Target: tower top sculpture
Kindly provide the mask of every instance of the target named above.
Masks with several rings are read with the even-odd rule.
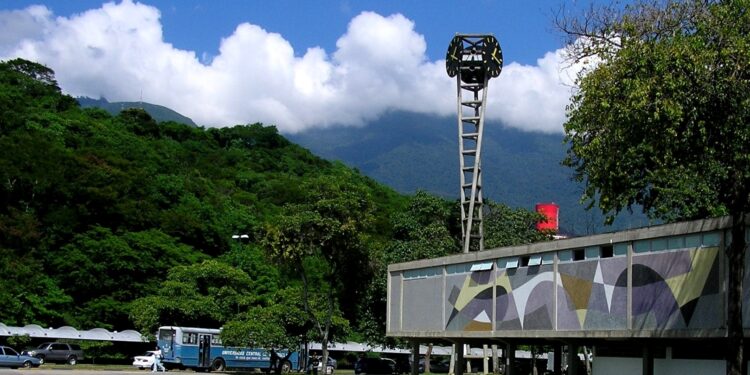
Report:
[[[479,251],[484,250],[483,233],[482,192],[481,165],[480,161],[486,99],[487,95],[487,85],[490,78],[498,77],[501,72],[503,63],[502,51],[496,38],[492,35],[456,34],[449,45],[446,57],[446,71],[450,77],[457,77],[457,99],[460,167],[462,233],[463,251],[467,254],[470,250]]]

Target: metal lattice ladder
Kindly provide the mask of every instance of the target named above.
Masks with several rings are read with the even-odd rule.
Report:
[[[461,82],[461,71],[457,76],[457,101],[460,167],[462,236],[464,253],[484,250],[482,205],[481,150],[487,89],[488,75],[484,76],[483,82],[469,83]]]

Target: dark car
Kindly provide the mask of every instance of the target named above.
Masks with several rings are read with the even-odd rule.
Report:
[[[0,366],[15,368],[23,367],[27,368],[34,367],[38,367],[40,363],[39,359],[26,355],[20,354],[13,349],[9,347],[5,346],[0,346]]]
[[[25,351],[26,354],[39,359],[42,364],[46,362],[64,362],[74,366],[79,361],[83,359],[83,352],[79,345],[73,344],[53,342],[46,342],[33,349],[29,349]]]
[[[360,358],[355,364],[354,370],[355,374],[369,374],[387,375],[396,374],[396,363],[394,360],[386,358]]]

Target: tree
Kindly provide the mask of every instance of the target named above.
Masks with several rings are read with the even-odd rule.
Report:
[[[742,0],[715,1],[711,0],[659,1],[639,1],[623,8],[612,6],[594,8],[579,18],[559,17],[556,24],[569,38],[569,51],[574,62],[593,62],[578,79],[578,92],[573,95],[565,128],[569,149],[564,164],[574,169],[576,178],[585,184],[584,198],[611,217],[616,213],[640,204],[650,217],[670,221],[729,214],[732,219],[732,240],[726,251],[729,261],[727,374],[740,374],[743,366],[742,291],[744,268],[746,214],[750,209],[750,105],[750,15],[749,2]]]
[[[308,192],[301,202],[286,204],[281,215],[267,224],[263,240],[265,247],[277,264],[290,266],[299,276],[302,282],[301,298],[306,316],[313,323],[322,346],[323,363],[327,363],[328,354],[327,345],[332,338],[335,313],[342,298],[357,300],[359,280],[367,275],[367,259],[362,236],[371,221],[371,202],[367,192],[359,186],[328,177],[307,179],[303,184],[302,191]],[[324,296],[322,307],[314,304],[316,295]]]
[[[141,332],[146,333],[155,332],[159,325],[218,327],[266,298],[255,294],[251,287],[254,283],[252,278],[243,271],[220,261],[208,260],[201,263],[185,266],[177,266],[170,269],[166,280],[160,285],[157,293],[137,299],[130,304],[130,318]]]
[[[544,216],[539,213],[521,208],[512,208],[503,204],[488,200],[485,206],[486,212],[484,216],[485,246],[489,249],[498,247],[519,245],[550,240],[550,233],[543,232],[536,229],[536,224],[542,220],[544,220]]]
[[[222,340],[225,345],[236,346],[247,346],[279,349],[285,354],[280,360],[275,372],[280,374],[285,366],[289,366],[288,359],[297,349],[305,343],[317,338],[317,333],[307,316],[303,302],[299,297],[301,293],[299,287],[288,287],[275,292],[271,304],[266,306],[255,306],[224,325],[222,331]],[[336,311],[332,321],[332,329],[337,332],[347,331],[349,322],[341,316],[340,311]],[[312,310],[320,312],[324,311],[325,299],[320,298],[310,303],[318,307]]]

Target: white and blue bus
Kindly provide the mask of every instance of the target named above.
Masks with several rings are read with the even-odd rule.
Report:
[[[226,347],[221,344],[220,329],[168,326],[161,326],[158,331],[157,344],[162,352],[163,358],[162,362],[167,366],[173,368],[190,368],[197,371],[220,371],[230,368],[255,369],[268,369],[270,365],[270,351],[265,349],[242,347]],[[300,370],[300,360],[299,351],[293,352],[289,358],[284,359],[288,351],[279,349],[278,354],[282,373]]]

